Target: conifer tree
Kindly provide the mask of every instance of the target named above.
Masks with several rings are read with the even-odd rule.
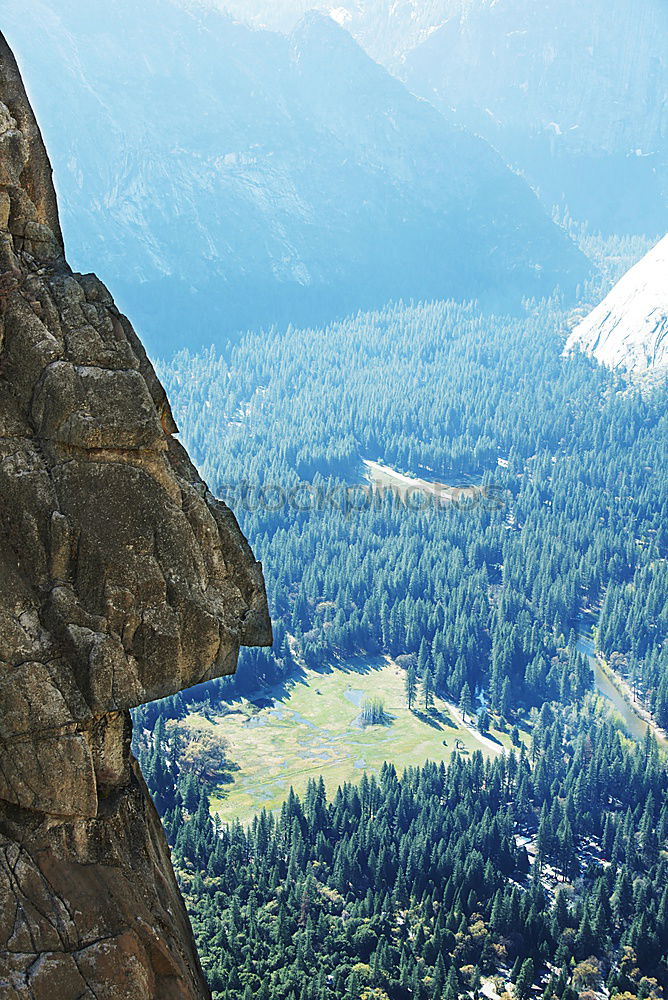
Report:
[[[406,672],[405,685],[406,700],[409,711],[412,711],[414,706],[417,694],[417,677],[415,669],[412,665],[409,665]]]
[[[422,682],[422,690],[424,708],[426,712],[430,712],[433,706],[434,684],[434,678],[431,670],[428,666],[424,674]]]
[[[463,719],[466,722],[472,711],[472,697],[470,688],[467,682],[465,683],[461,690],[459,702],[459,708],[462,714]]]

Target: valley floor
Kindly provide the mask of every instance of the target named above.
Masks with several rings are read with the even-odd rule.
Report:
[[[250,822],[259,809],[278,810],[292,787],[302,796],[309,780],[322,776],[330,797],[343,782],[358,782],[364,772],[378,774],[384,761],[392,762],[400,773],[406,766],[421,766],[426,760],[447,761],[455,750],[466,756],[478,749],[488,758],[512,747],[509,734],[494,730],[482,735],[469,720],[464,721],[458,708],[436,695],[432,710],[426,714],[420,701],[410,712],[405,701],[405,671],[389,657],[359,655],[318,671],[303,669],[283,685],[263,690],[251,699],[239,699],[224,706],[220,712],[192,713],[184,723],[191,730],[209,731],[226,742],[230,780],[216,788],[211,797],[211,810],[224,822]],[[581,652],[588,656],[595,671],[596,686],[634,739],[642,740],[648,725],[620,687],[621,680],[610,672],[594,653],[592,640],[582,634],[577,642]],[[367,697],[382,698],[387,718],[387,724],[364,726],[360,723],[361,705]]]
[[[254,702],[232,702],[226,715],[205,717],[193,714],[186,723],[195,728],[211,729],[229,743],[228,757],[235,763],[231,781],[212,796],[211,808],[225,823],[234,819],[247,823],[260,808],[278,809],[292,786],[302,794],[309,779],[322,777],[330,795],[345,781],[358,781],[364,771],[377,774],[385,760],[392,762],[400,773],[406,766],[423,764],[426,760],[447,761],[456,749],[465,755],[479,749],[488,757],[511,747],[509,736],[495,731],[485,736],[464,723],[458,710],[436,696],[432,711],[426,715],[419,704],[412,712],[407,709],[404,687],[405,672],[389,658],[358,657],[326,671],[305,670],[291,685],[270,691]],[[381,697],[389,719],[386,725],[361,726],[358,720],[362,703],[367,696]]]

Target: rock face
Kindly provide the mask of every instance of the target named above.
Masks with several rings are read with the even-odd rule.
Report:
[[[668,375],[668,236],[666,236],[618,282],[609,294],[572,332],[567,342],[565,353],[580,349],[608,367],[630,375],[651,375],[657,377]]]
[[[235,669],[239,645],[268,645],[271,633],[262,573],[231,512],[211,496],[177,439],[169,404],[135,333],[96,276],[74,274],[66,264],[49,161],[12,54],[0,34],[0,611],[0,996],[38,1000],[167,1000],[208,996],[158,818],[130,752],[130,708]]]

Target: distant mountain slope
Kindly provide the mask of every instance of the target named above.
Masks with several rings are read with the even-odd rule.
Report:
[[[401,76],[409,86],[444,109],[453,108],[459,120],[485,137],[538,188],[545,203],[567,205],[572,215],[608,232],[653,232],[668,228],[668,6],[664,0],[587,0],[543,0],[539,4],[520,0],[472,0],[407,55]]]
[[[312,0],[311,6],[330,11],[370,53],[418,93],[463,124],[484,136],[535,185],[546,205],[567,205],[572,215],[608,232],[652,232],[668,228],[668,4],[663,0],[540,0]],[[238,15],[286,30],[308,0],[209,0],[224,4]]]
[[[66,235],[79,268],[98,267],[125,308],[137,317],[152,353],[224,340],[237,329],[275,322],[325,322],[336,315],[396,298],[478,297],[504,306],[523,297],[574,285],[587,269],[584,258],[548,218],[530,190],[483,141],[451,125],[365,55],[351,37],[328,18],[309,14],[288,37],[247,28],[200,4],[152,0],[136,5],[127,0],[7,0],[2,22],[17,51],[53,155]]]
[[[464,11],[470,4],[470,0],[196,0],[209,7],[229,11],[238,19],[255,26],[286,33],[292,31],[299,19],[310,10],[317,10],[328,15],[350,32],[373,58],[394,71],[398,71],[407,54],[412,51],[450,18]],[[179,0],[186,7],[194,0]]]
[[[567,342],[566,353],[579,349],[589,354],[608,367],[633,374],[668,375],[668,236],[666,236],[618,282],[602,303],[573,330]]]

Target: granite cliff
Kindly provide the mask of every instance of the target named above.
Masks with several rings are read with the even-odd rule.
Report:
[[[130,751],[130,708],[235,669],[239,645],[268,645],[271,632],[262,573],[231,512],[208,492],[179,442],[167,398],[129,321],[119,313],[103,284],[93,275],[74,274],[66,263],[49,161],[12,53],[0,34],[0,589],[0,994],[4,1000],[167,1000],[208,996],[160,824]]]
[[[665,236],[633,267],[620,280],[600,304],[572,330],[565,348],[566,354],[579,350],[592,356],[600,363],[629,377],[641,376],[656,380],[663,380],[668,374],[668,236]]]

